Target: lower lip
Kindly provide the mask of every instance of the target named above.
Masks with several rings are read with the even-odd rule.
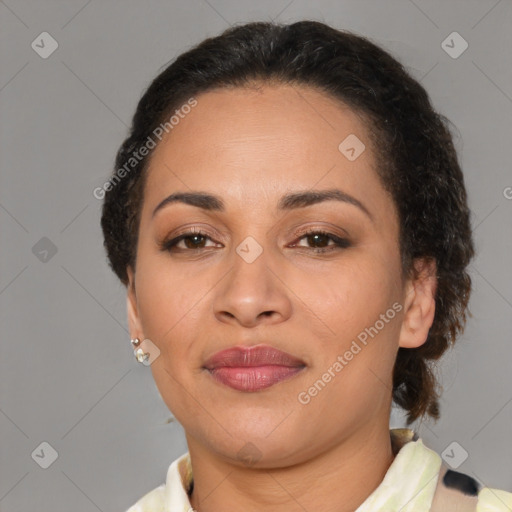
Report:
[[[252,392],[261,390],[270,387],[279,382],[290,378],[300,372],[304,367],[293,367],[270,365],[265,366],[251,367],[219,367],[209,370],[210,374],[218,381],[234,389],[241,391]]]

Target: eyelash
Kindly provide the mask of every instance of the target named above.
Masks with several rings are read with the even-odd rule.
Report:
[[[350,247],[351,245],[348,239],[342,238],[326,231],[315,229],[317,230],[312,230],[295,234],[295,236],[299,236],[299,240],[306,237],[314,235],[322,235],[327,237],[334,242],[334,246],[330,246],[321,248],[311,248],[312,251],[318,254],[323,254]],[[172,250],[181,240],[199,236],[200,237],[212,240],[207,234],[201,231],[191,230],[172,239],[168,240],[164,240],[161,244],[160,248],[162,251],[173,252]],[[180,249],[180,251],[187,252],[199,250],[203,248],[198,248],[194,249]]]

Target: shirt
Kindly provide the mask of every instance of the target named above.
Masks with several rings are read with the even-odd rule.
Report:
[[[512,492],[482,486],[476,480],[469,476],[451,469],[436,452],[426,447],[412,429],[390,429],[392,450],[395,457],[380,484],[354,512],[429,512],[433,511],[448,512],[512,512]],[[171,463],[167,472],[166,482],[145,495],[125,512],[192,512],[189,496],[193,482],[193,475],[189,451]],[[449,459],[451,451],[444,456]]]

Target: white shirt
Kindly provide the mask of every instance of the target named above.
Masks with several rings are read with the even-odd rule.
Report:
[[[411,429],[390,429],[394,459],[380,484],[354,512],[430,512],[443,463],[441,457],[434,451],[426,447]],[[145,495],[135,504],[125,512],[193,512],[188,495],[193,479],[193,475],[189,453],[187,452],[171,463],[168,469],[166,482]],[[458,508],[458,497],[469,499],[463,496],[459,489],[450,489],[448,493],[448,502],[442,504],[451,506],[453,498],[453,510],[474,510],[476,504],[476,512],[512,512],[512,493],[503,490],[479,487],[474,497],[474,505],[470,505],[466,508]],[[467,481],[471,481],[470,477],[462,475]],[[440,486],[447,488],[440,480]]]

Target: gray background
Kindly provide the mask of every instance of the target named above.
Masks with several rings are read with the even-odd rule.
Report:
[[[0,226],[2,237],[0,267],[1,347],[0,358],[0,508],[1,512],[120,511],[164,481],[168,464],[187,450],[182,429],[177,423],[166,423],[170,415],[153,382],[150,369],[135,362],[126,325],[125,291],[107,267],[99,225],[101,202],[93,197],[92,190],[104,183],[142,91],[165,64],[199,41],[241,21],[315,19],[365,35],[392,52],[427,89],[436,107],[451,119],[458,129],[456,140],[467,183],[478,255],[470,269],[474,284],[469,323],[455,350],[446,356],[439,372],[445,387],[441,421],[414,425],[426,444],[441,454],[454,440],[470,454],[459,468],[485,485],[512,491],[512,303],[511,239],[512,190],[511,155],[512,82],[512,4],[510,0],[446,1],[277,0],[103,1],[6,0],[0,3],[1,51],[0,105],[1,150]],[[455,30],[470,44],[467,50],[456,59],[447,54],[440,44]],[[58,42],[58,49],[44,60],[30,45],[45,30]],[[59,455],[47,470],[36,464],[49,460],[51,449],[37,447],[47,441]],[[401,413],[393,411],[391,426],[405,426]],[[457,457],[464,453],[456,446]]]

